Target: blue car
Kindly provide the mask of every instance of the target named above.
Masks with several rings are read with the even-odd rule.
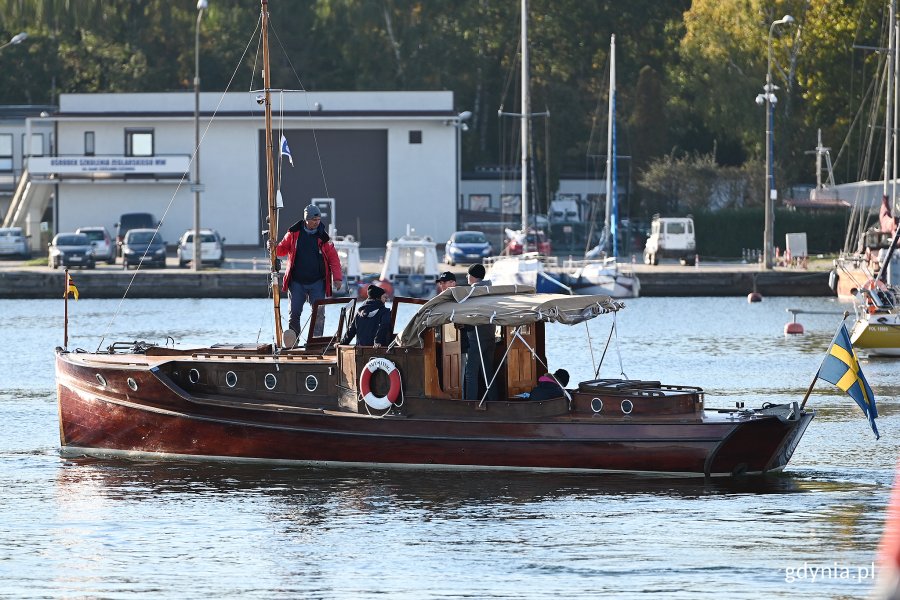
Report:
[[[485,234],[479,231],[457,231],[452,234],[445,247],[444,262],[452,266],[458,263],[480,263],[484,258],[492,255],[493,249]]]
[[[125,235],[121,247],[123,267],[126,271],[130,266],[139,267],[140,266],[166,268],[166,246],[160,235],[156,230],[147,228],[129,230]]]

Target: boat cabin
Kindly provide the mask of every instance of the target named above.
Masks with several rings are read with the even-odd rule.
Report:
[[[414,235],[411,230],[407,234],[387,242],[383,268],[380,276],[380,280],[389,282],[395,295],[420,298],[430,297],[436,292],[435,281],[440,272],[435,243],[431,237]]]

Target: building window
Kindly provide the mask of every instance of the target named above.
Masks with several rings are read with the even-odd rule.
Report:
[[[422,130],[409,130],[409,144],[422,144]]]
[[[86,131],[84,134],[84,156],[95,156],[95,132],[91,131]]]
[[[26,142],[26,135],[22,133],[22,144],[23,156],[44,156],[43,145],[43,133],[33,133],[31,136],[31,143],[30,148]]]
[[[13,168],[13,134],[0,134],[0,172],[11,172]]]
[[[126,156],[154,156],[154,129],[140,128],[142,129],[126,129],[125,133],[126,139],[126,143],[125,152]]]

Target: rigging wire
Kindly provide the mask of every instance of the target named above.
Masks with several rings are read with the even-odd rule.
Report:
[[[247,43],[235,69],[232,74],[225,89],[222,93],[211,117],[202,132],[198,147],[193,149],[188,168],[182,176],[168,202],[156,229],[155,235],[159,237],[159,230],[170,210],[179,192],[184,186],[198,153],[199,147],[203,142],[224,101],[225,96],[233,83],[243,60],[246,55],[252,41],[260,27],[261,17],[257,22],[256,28]],[[120,314],[125,300],[140,270],[147,252],[146,250],[120,299],[112,316],[106,325],[103,331],[96,351],[99,352],[113,324]]]

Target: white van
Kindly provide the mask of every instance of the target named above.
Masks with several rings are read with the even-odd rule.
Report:
[[[694,266],[696,257],[696,244],[692,217],[678,218],[662,218],[655,214],[652,223],[650,236],[646,243],[644,251],[644,263],[648,265],[658,265],[660,257],[678,258],[682,264]]]

